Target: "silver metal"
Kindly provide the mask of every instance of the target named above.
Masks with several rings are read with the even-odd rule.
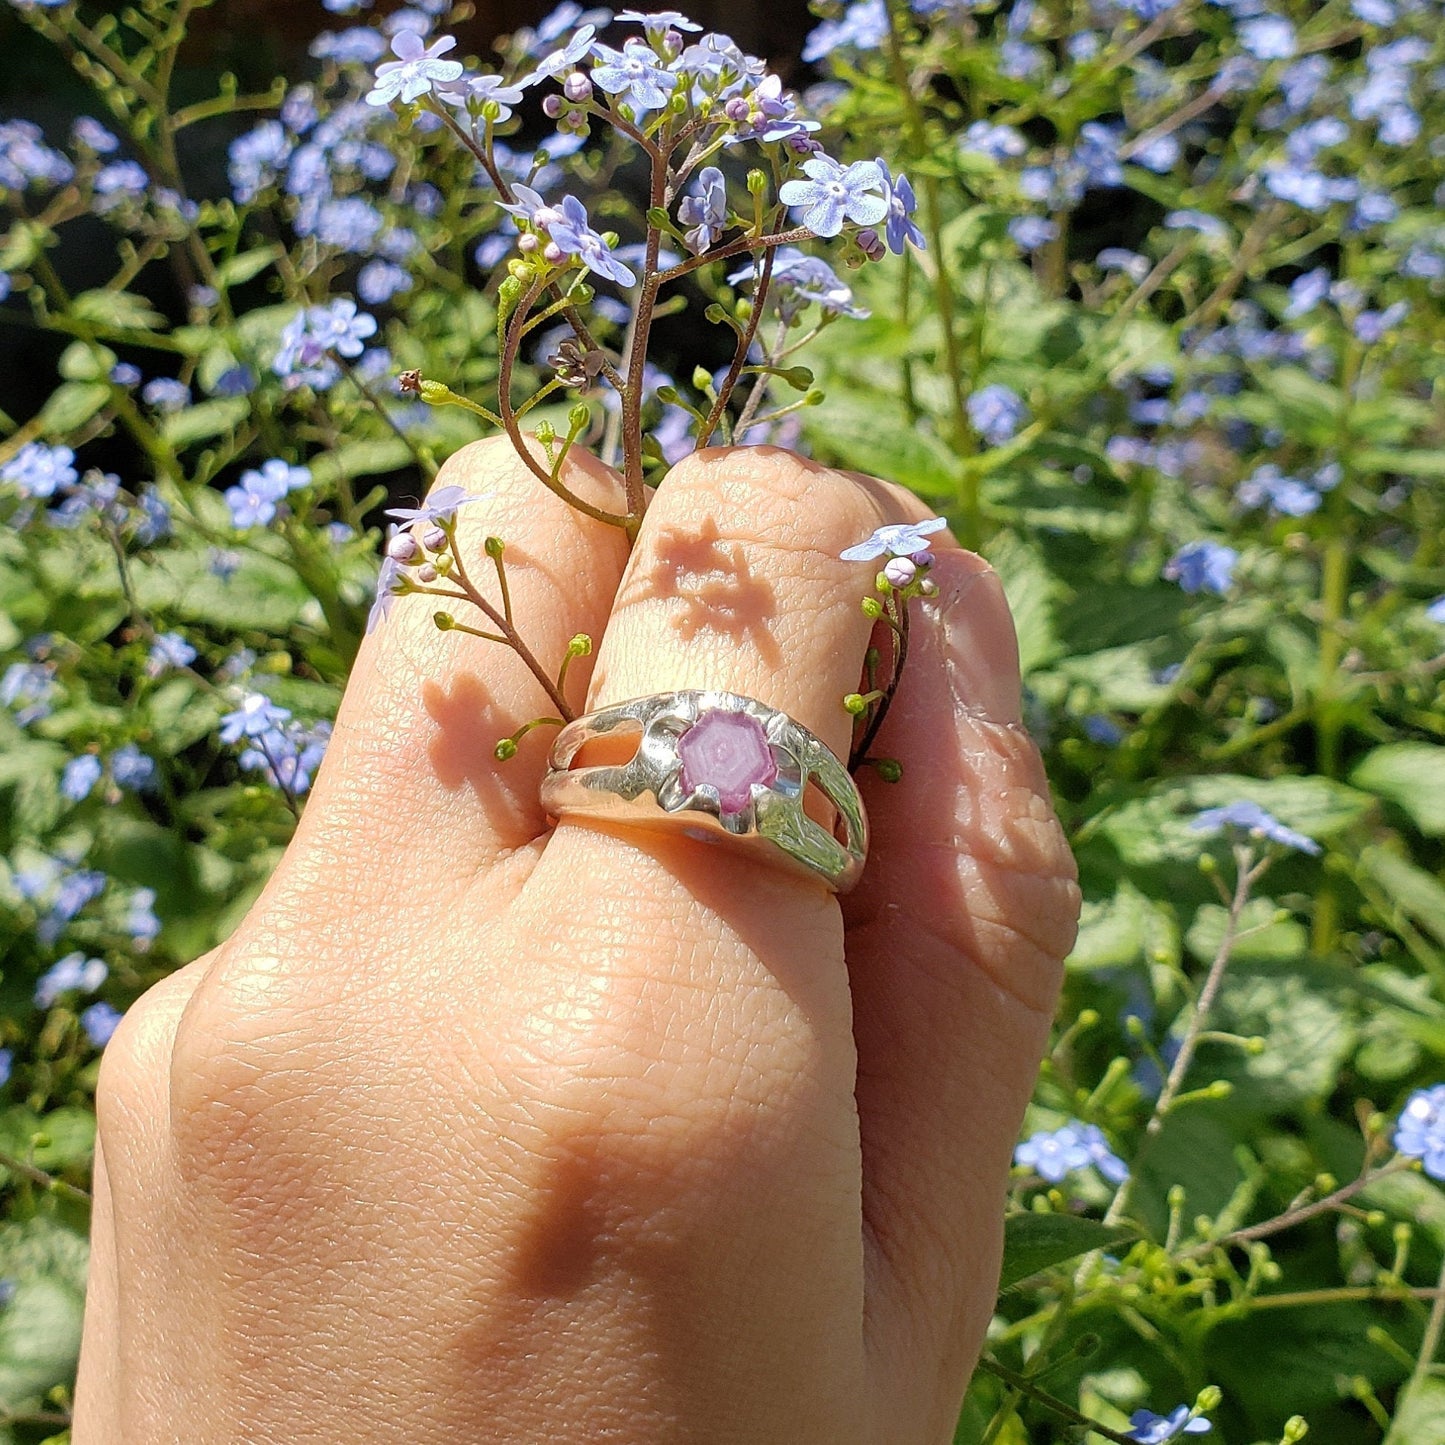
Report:
[[[786,714],[752,698],[721,690],[689,690],[652,694],[579,716],[562,728],[555,738],[540,795],[543,806],[554,819],[578,814],[625,824],[673,830],[710,843],[728,839],[765,861],[821,878],[833,892],[848,892],[860,877],[868,848],[868,826],[863,803],[849,771],[825,743]],[[678,742],[700,715],[715,710],[745,713],[762,725],[777,768],[777,778],[769,785],[751,784],[751,801],[740,812],[724,814],[717,788],[707,784],[684,792]],[[641,731],[637,754],[625,764],[570,767],[585,742],[615,733]],[[842,843],[804,811],[802,794],[811,779],[837,810],[844,834]]]

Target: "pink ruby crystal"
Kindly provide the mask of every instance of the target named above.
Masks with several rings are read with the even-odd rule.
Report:
[[[751,800],[751,785],[770,786],[777,778],[778,770],[762,725],[749,714],[714,709],[703,712],[677,743],[683,790],[688,793],[705,784],[717,789],[723,814],[741,813]]]

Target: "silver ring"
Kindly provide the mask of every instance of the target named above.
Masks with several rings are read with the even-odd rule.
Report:
[[[585,714],[565,725],[555,738],[541,790],[541,803],[552,818],[580,815],[632,825],[671,829],[703,841],[731,840],[764,860],[822,879],[833,892],[846,892],[858,881],[867,855],[868,827],[862,800],[846,767],[820,739],[783,712],[751,698],[719,689],[656,693]],[[620,764],[571,766],[586,742],[618,733],[639,735],[635,756]],[[838,836],[806,814],[802,797],[810,781],[836,809]]]

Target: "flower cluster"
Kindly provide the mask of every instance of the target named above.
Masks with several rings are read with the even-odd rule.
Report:
[[[1129,1177],[1129,1167],[1110,1148],[1101,1130],[1095,1125],[1070,1122],[1053,1131],[1038,1131],[1020,1143],[1014,1153],[1014,1164],[1032,1170],[1049,1183],[1058,1185],[1069,1174],[1092,1166],[1110,1183],[1119,1184]]]

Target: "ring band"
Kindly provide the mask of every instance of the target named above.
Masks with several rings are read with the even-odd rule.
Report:
[[[555,819],[577,814],[621,823],[675,830],[704,841],[731,840],[764,860],[822,879],[834,892],[847,892],[861,875],[868,847],[868,827],[862,800],[848,769],[818,737],[783,712],[751,698],[722,690],[686,690],[651,694],[583,715],[566,724],[555,738],[540,795],[544,809]],[[626,733],[640,733],[636,754],[626,763],[570,767],[585,744],[594,739]],[[840,837],[807,815],[802,800],[811,781],[836,810]]]

